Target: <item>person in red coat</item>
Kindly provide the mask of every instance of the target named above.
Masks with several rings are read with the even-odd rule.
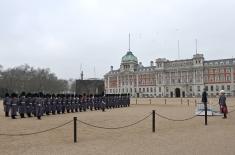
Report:
[[[226,91],[222,90],[220,92],[219,102],[221,114],[222,112],[224,115],[224,117],[222,118],[226,119],[227,117],[228,109],[227,108],[226,101],[225,92]]]

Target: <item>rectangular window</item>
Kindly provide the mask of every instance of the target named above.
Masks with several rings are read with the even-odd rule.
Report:
[[[222,84],[221,89],[224,90],[224,85],[223,86]]]
[[[149,92],[149,88],[147,88],[147,92]]]
[[[211,91],[214,91],[213,86],[212,84],[211,89]]]
[[[200,91],[200,86],[197,86],[197,89],[199,93]]]
[[[145,92],[145,88],[143,88],[143,92]]]
[[[161,92],[161,87],[159,87],[159,92]]]
[[[230,91],[230,85],[227,85],[227,90]]]
[[[141,92],[141,88],[139,88],[139,92]]]
[[[192,90],[192,86],[190,86],[190,93]]]
[[[216,91],[219,91],[219,87],[220,86],[216,85]]]

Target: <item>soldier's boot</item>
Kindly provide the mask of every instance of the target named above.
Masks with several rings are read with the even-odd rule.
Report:
[[[105,112],[105,108],[102,108],[102,111]]]
[[[27,116],[30,117],[31,117],[31,113],[27,113]]]
[[[55,115],[55,111],[52,111],[52,115]]]
[[[21,113],[20,116],[21,118],[25,118],[23,113]]]
[[[74,110],[72,108],[71,112],[74,113]]]
[[[11,119],[16,119],[15,115],[10,116],[13,118]]]
[[[9,117],[9,113],[7,112],[5,112],[5,116],[8,117]]]
[[[37,116],[38,120],[41,120],[41,116]]]

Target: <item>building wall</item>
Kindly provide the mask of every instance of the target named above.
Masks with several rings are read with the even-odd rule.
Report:
[[[226,91],[227,95],[235,95],[235,59],[228,59],[214,60],[204,61],[204,58],[202,54],[195,54],[192,59],[181,60],[173,61],[169,61],[165,59],[157,59],[155,66],[152,65],[148,67],[138,67],[137,71],[123,70],[113,70],[105,75],[105,90],[107,94],[125,93],[129,93],[133,96],[148,97],[186,97],[201,96],[204,87],[208,87],[208,93],[211,97],[217,95],[220,90],[223,89]]]
[[[76,80],[76,94],[80,94],[82,95],[84,94],[89,95],[91,94],[96,95],[100,95],[104,93],[104,81],[102,80]]]

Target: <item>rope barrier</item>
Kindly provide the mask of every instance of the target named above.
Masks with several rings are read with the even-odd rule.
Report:
[[[120,129],[125,128],[136,125],[137,124],[143,121],[152,115],[152,113],[151,113],[142,119],[131,124],[119,127],[104,127],[91,124],[83,121],[79,120],[78,121],[83,124],[96,128],[105,129]]]
[[[29,133],[15,134],[1,134],[0,132],[0,136],[26,136],[31,135],[38,134],[51,131],[52,130],[62,127],[74,121],[72,120],[73,121],[69,121],[63,124],[49,129],[37,132]]]
[[[185,121],[190,120],[198,116],[196,115],[194,115],[191,117],[183,119],[174,119],[164,116],[163,115],[156,112],[156,116],[157,115],[162,118],[166,119],[170,121]],[[203,112],[202,110],[199,114]]]

